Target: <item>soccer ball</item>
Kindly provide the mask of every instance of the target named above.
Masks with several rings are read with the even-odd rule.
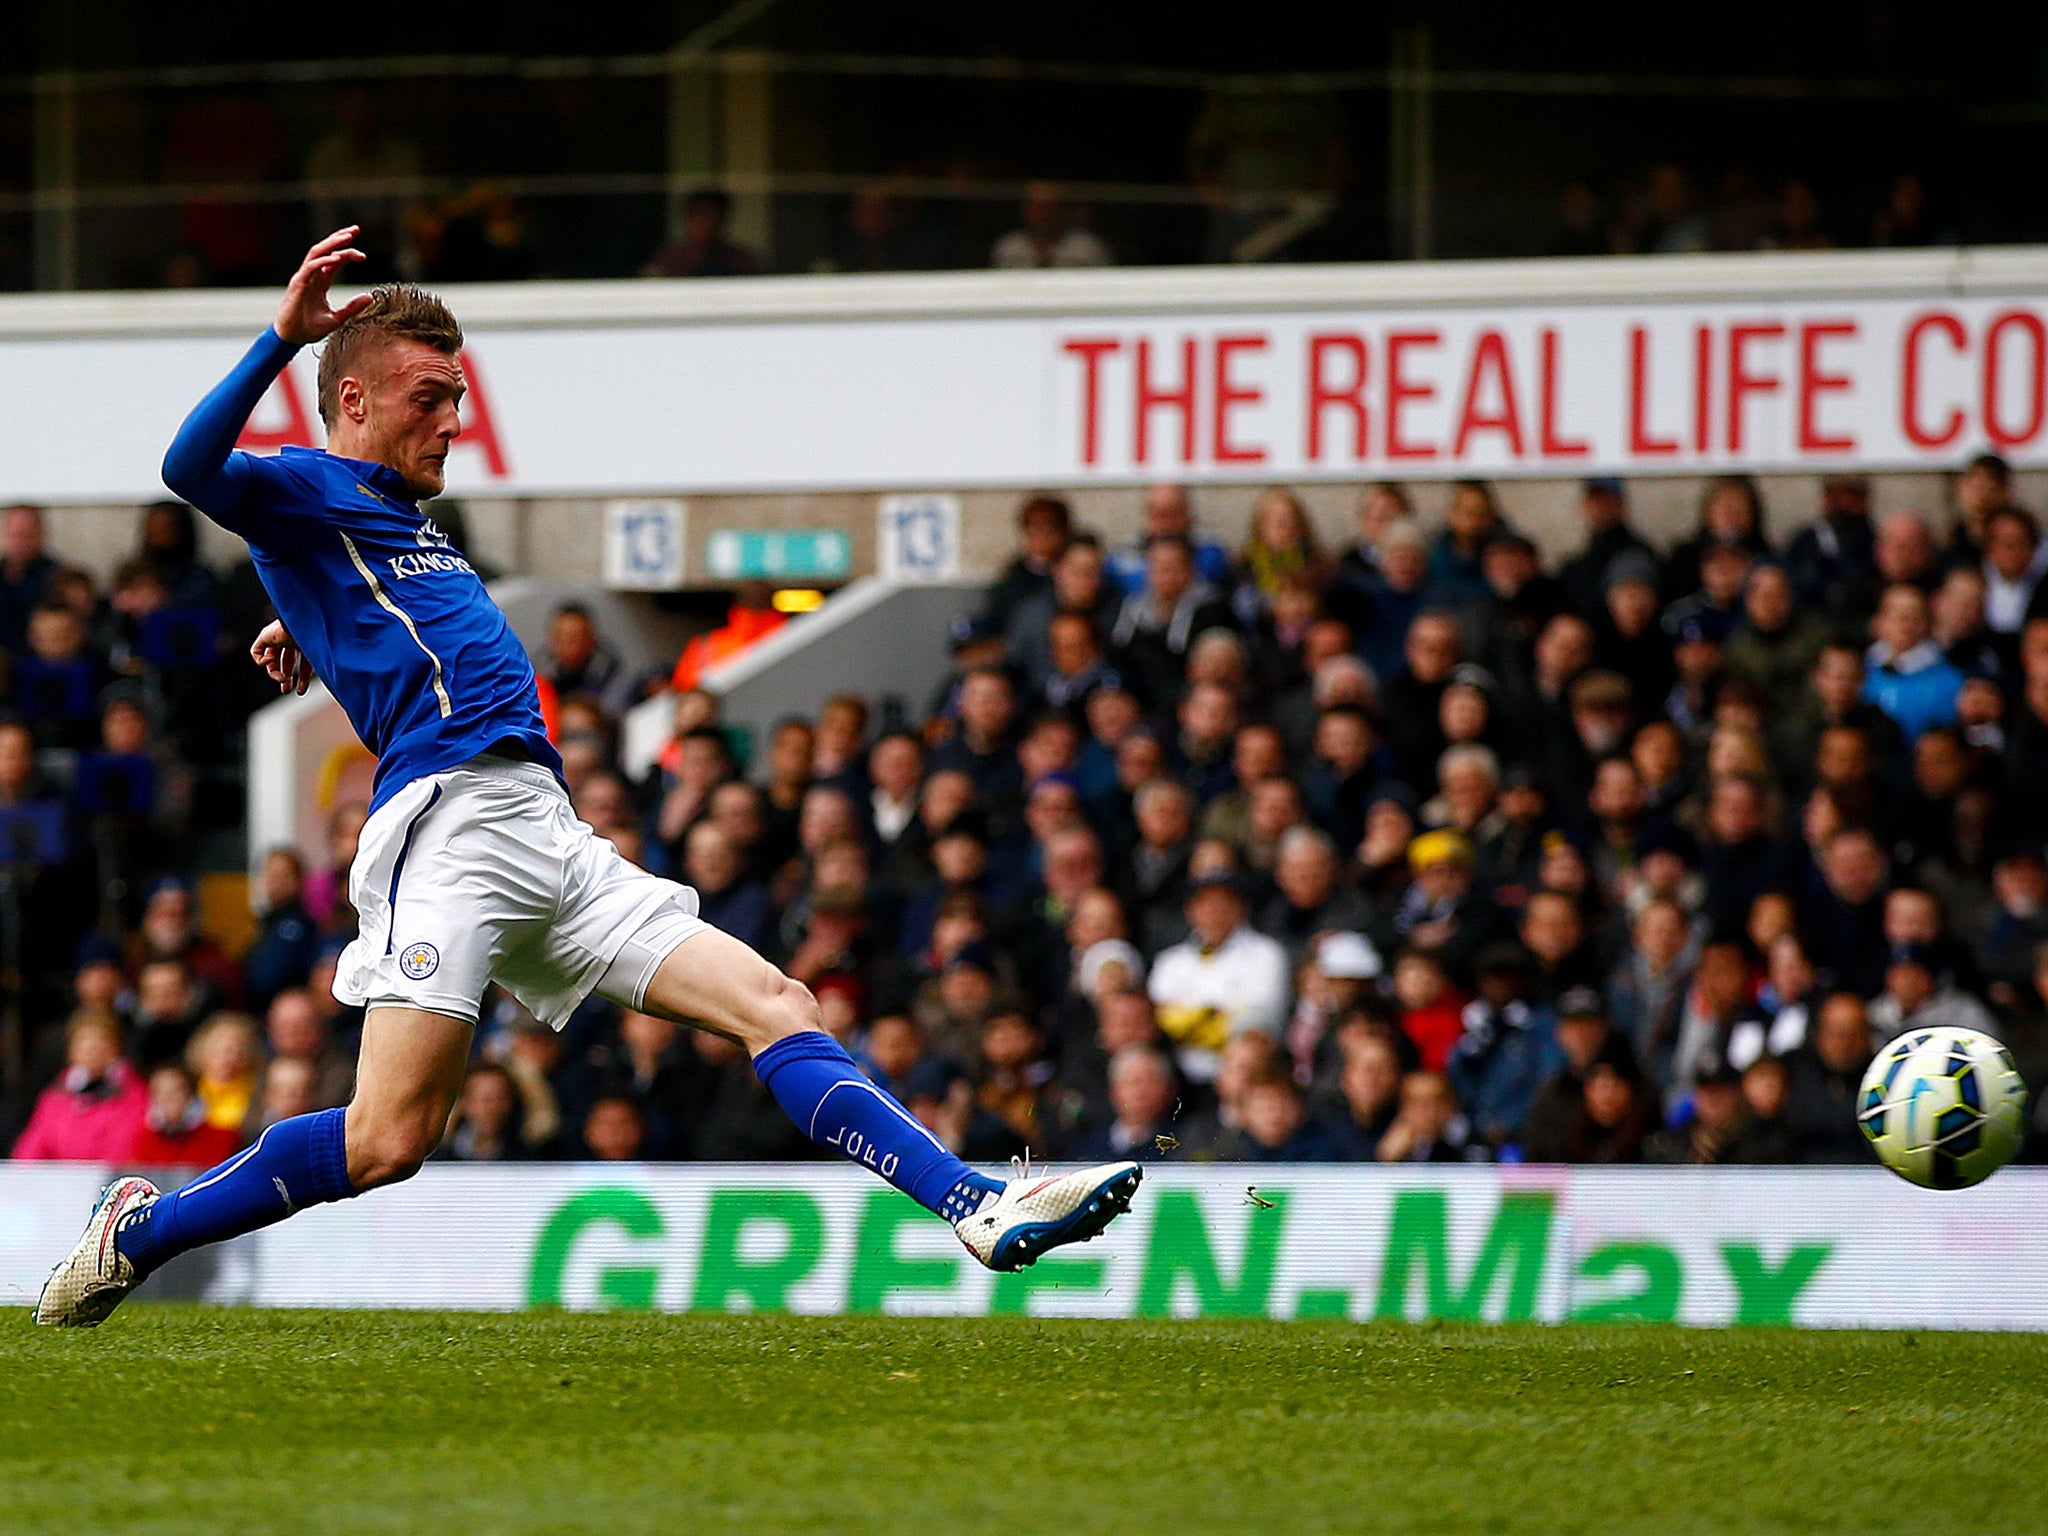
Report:
[[[1858,1123],[1883,1164],[1902,1177],[1926,1188],[1949,1190],[1975,1185],[2007,1163],[2023,1138],[2026,1089],[2010,1053],[2001,1043],[1980,1031],[1958,1028],[1910,1030],[1878,1052],[1865,1073],[1857,1102]]]

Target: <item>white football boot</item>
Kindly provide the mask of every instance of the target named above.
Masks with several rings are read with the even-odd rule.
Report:
[[[1131,1162],[1106,1163],[1063,1175],[1032,1175],[1028,1160],[1013,1160],[1015,1175],[976,1212],[954,1224],[956,1232],[969,1251],[991,1271],[1022,1270],[1053,1248],[1094,1238],[1127,1209],[1144,1176],[1138,1164]]]
[[[115,1246],[115,1234],[122,1218],[159,1198],[160,1191],[146,1179],[124,1176],[105,1188],[76,1246],[52,1273],[41,1293],[33,1318],[39,1326],[92,1327],[102,1323],[139,1282],[132,1264]]]

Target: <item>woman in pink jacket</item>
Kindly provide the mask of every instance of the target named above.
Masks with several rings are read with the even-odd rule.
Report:
[[[120,1022],[111,1014],[82,1012],[74,1016],[67,1030],[67,1068],[63,1075],[39,1096],[29,1124],[12,1149],[14,1159],[116,1162],[128,1157],[149,1105],[146,1089],[129,1063],[123,1058]]]

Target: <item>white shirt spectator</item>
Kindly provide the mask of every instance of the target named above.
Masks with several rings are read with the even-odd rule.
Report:
[[[1874,1045],[1881,1045],[1910,1029],[1960,1028],[1978,1031],[1999,1038],[2002,1032],[1990,1011],[1974,997],[1951,985],[1941,987],[1910,1012],[1906,1011],[1900,999],[1888,991],[1870,1002],[1868,1012]]]
[[[1278,1038],[1287,1009],[1290,987],[1285,949],[1276,941],[1242,924],[1220,945],[1206,952],[1195,937],[1163,950],[1153,964],[1148,990],[1157,1008],[1161,1029],[1174,1044],[1181,1068],[1192,1080],[1209,1081],[1216,1075],[1222,1046],[1235,1035],[1256,1030]]]
[[[1061,268],[1101,267],[1113,264],[1113,258],[1107,245],[1091,231],[1081,228],[1068,229],[1046,243],[1028,229],[1018,228],[997,239],[992,251],[991,266],[1001,269]]]

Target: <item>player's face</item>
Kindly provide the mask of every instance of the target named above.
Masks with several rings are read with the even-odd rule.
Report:
[[[416,497],[438,496],[445,486],[445,457],[461,429],[458,408],[466,387],[459,359],[415,340],[395,339],[370,352],[364,363],[361,387],[362,430],[368,458],[396,470]]]

